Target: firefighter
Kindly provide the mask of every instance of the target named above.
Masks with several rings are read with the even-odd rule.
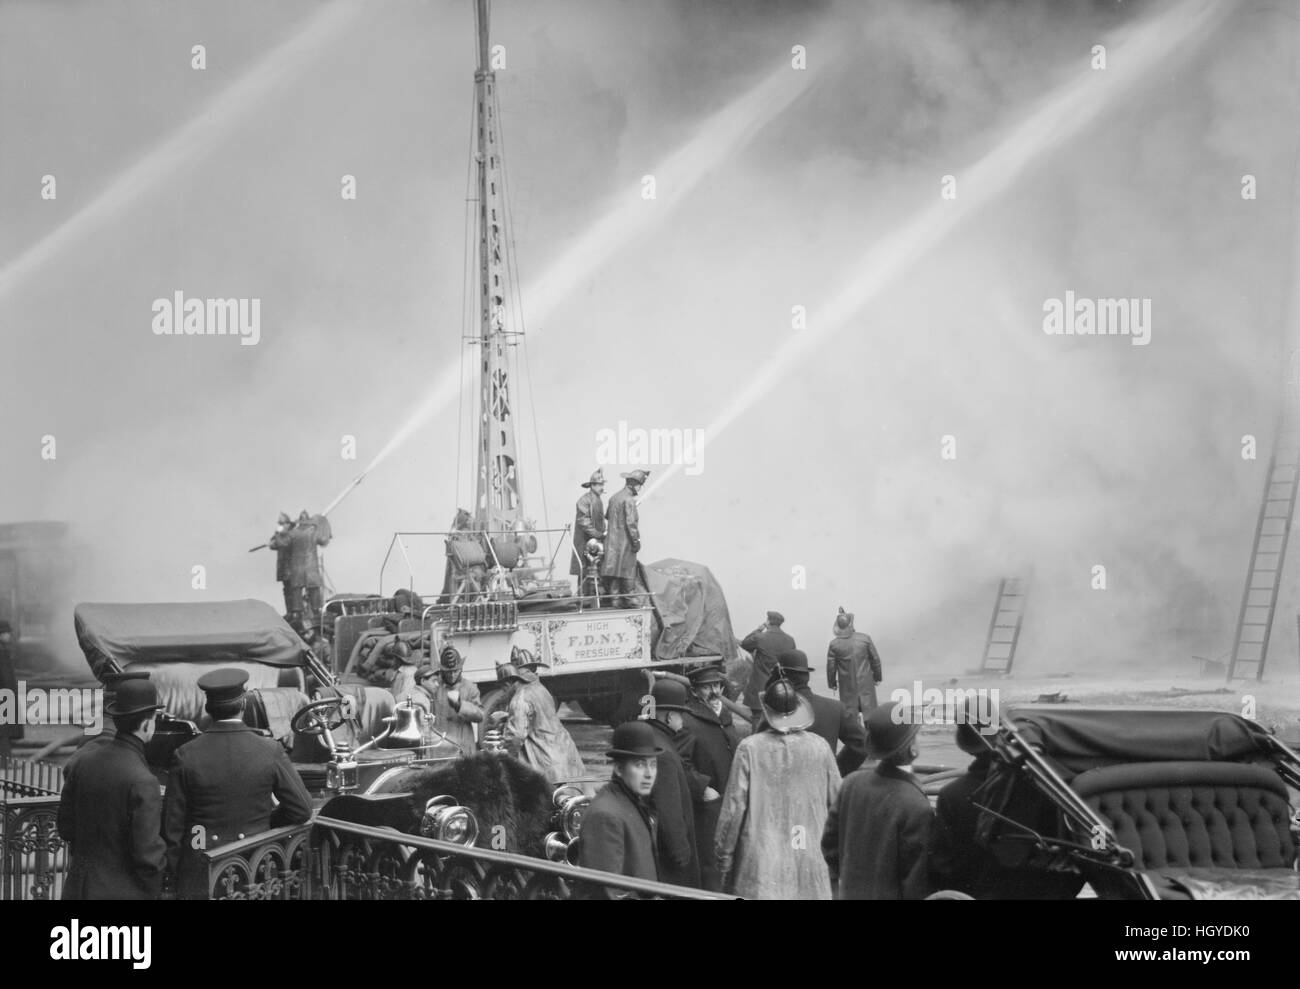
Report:
[[[507,709],[509,716],[505,726],[505,736],[509,744],[517,748],[519,758],[530,765],[553,783],[576,780],[585,777],[585,771],[578,747],[560,719],[553,698],[535,671],[547,665],[538,661],[526,650],[514,649],[510,665],[514,672],[508,675],[508,680],[517,684],[510,697]]]
[[[854,629],[854,614],[848,613],[841,607],[834,623],[832,639],[828,651],[827,679],[830,690],[838,690],[841,703],[861,721],[877,706],[876,685],[883,680],[880,657],[870,636]]]
[[[576,502],[573,544],[573,554],[569,573],[579,577],[579,591],[585,595],[591,571],[591,557],[589,553],[589,543],[594,539],[598,544],[604,542],[606,530],[605,511],[602,499],[605,483],[603,471],[597,468],[588,481],[580,485],[587,490]]]
[[[306,596],[307,614],[319,618],[323,608],[323,581],[318,549],[328,544],[332,534],[328,520],[322,515],[311,516],[303,509],[289,534],[290,546],[290,574],[292,584]]]
[[[600,565],[600,573],[607,594],[611,596],[611,604],[616,607],[635,608],[638,602],[634,595],[638,561],[637,554],[641,547],[636,496],[650,474],[646,471],[638,469],[621,475],[626,481],[626,486],[611,497],[606,514],[607,538],[604,557]]]
[[[302,589],[294,585],[291,576],[291,542],[289,534],[294,524],[286,512],[280,512],[275,533],[268,539],[267,546],[276,552],[276,580],[282,584],[285,606],[285,619],[292,623],[302,610]]]
[[[432,665],[422,666],[415,674],[415,689],[411,695],[413,702],[434,716],[434,727],[447,736],[447,740],[459,747],[463,755],[473,755],[476,750],[475,725],[483,721],[484,714],[477,685],[461,676],[465,660],[454,646],[447,645],[441,651],[439,667],[435,670]]]

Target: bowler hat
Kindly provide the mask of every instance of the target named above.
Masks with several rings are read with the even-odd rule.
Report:
[[[871,756],[883,761],[889,760],[905,751],[919,732],[921,725],[913,709],[897,701],[875,707],[866,717],[867,750]]]
[[[641,469],[636,469],[627,473],[620,473],[622,478],[634,481],[638,485],[645,483],[649,475],[649,472]]]
[[[589,488],[598,484],[604,484],[605,480],[602,469],[597,469],[591,476],[587,482],[582,482],[581,487],[585,488]]]
[[[160,709],[158,702],[156,685],[149,679],[129,679],[121,682],[117,689],[113,702],[104,711],[111,717],[127,716],[148,711],[156,711]]]
[[[609,756],[623,758],[635,758],[654,757],[664,753],[665,749],[656,743],[656,737],[654,729],[643,721],[635,720],[620,724],[614,730],[611,748],[605,753]]]
[[[686,686],[675,680],[668,679],[656,680],[652,692],[655,710],[688,710],[688,703],[689,699]]]
[[[813,710],[807,700],[798,694],[795,686],[777,667],[777,674],[768,683],[760,699],[766,721],[774,731],[783,734],[804,730],[811,726],[814,720]]]
[[[243,670],[235,668],[222,668],[205,674],[198,679],[197,684],[204,692],[208,703],[219,703],[237,700],[244,696],[248,673]]]

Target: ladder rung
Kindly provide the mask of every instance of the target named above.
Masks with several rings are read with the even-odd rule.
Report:
[[[1253,625],[1266,626],[1271,624],[1272,615],[1271,613],[1272,609],[1266,606],[1246,607],[1242,621],[1243,625]]]

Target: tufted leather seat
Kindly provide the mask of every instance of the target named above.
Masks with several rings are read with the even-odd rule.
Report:
[[[1111,765],[1083,772],[1072,781],[1072,787],[1113,828],[1120,843],[1135,852],[1137,869],[1203,868],[1240,869],[1292,868],[1297,851],[1291,832],[1287,788],[1275,771],[1257,765],[1223,762],[1170,762]]]

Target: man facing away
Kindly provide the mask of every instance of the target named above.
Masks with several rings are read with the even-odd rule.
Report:
[[[604,555],[600,563],[600,574],[614,607],[633,608],[638,606],[635,588],[637,573],[637,558],[641,545],[636,497],[649,475],[646,471],[638,469],[621,475],[626,481],[626,486],[611,497],[606,514],[607,536]]]
[[[206,694],[206,710],[214,722],[204,734],[180,747],[175,754],[166,795],[164,825],[169,868],[177,875],[179,894],[185,898],[207,898],[206,875],[199,851],[215,849],[279,826],[306,823],[312,815],[310,796],[282,746],[243,723],[246,671],[224,667],[201,676],[197,684]]]
[[[147,764],[143,748],[153,736],[158,708],[155,684],[143,678],[123,681],[107,711],[116,726],[113,739],[79,755],[67,768],[56,821],[60,834],[69,845],[71,861],[62,896],[64,900],[153,899],[159,897],[166,859],[166,846],[160,833],[163,801],[159,784]]]
[[[850,712],[863,718],[877,706],[876,685],[882,681],[882,671],[880,657],[870,636],[855,630],[853,613],[846,613],[841,606],[833,626],[833,637],[828,649],[827,679],[829,688],[833,690],[838,688],[840,700]]]
[[[760,716],[759,696],[764,689],[778,663],[781,654],[796,647],[795,640],[783,630],[784,616],[776,611],[768,611],[764,622],[741,642],[741,646],[752,658],[751,674],[742,698],[753,713],[753,720],[757,723]]]
[[[876,767],[860,769],[845,778],[838,798],[825,824],[821,845],[840,899],[888,900],[923,899],[932,892],[928,859],[933,812],[910,767],[918,755],[915,741],[921,722],[912,709],[893,702],[876,708],[866,719],[868,753],[880,761]]]
[[[811,708],[778,667],[760,699],[767,728],[748,736],[739,745],[724,796],[715,839],[715,850],[723,891],[754,899],[831,899],[830,874],[817,842],[840,785],[841,777],[833,755],[823,740],[807,731],[813,720]]]
[[[505,725],[506,742],[518,751],[518,757],[554,783],[584,778],[585,770],[578,748],[560,719],[552,695],[540,681],[536,670],[547,665],[536,660],[527,650],[517,649],[512,652],[508,681],[516,684],[508,702],[508,720]]]

